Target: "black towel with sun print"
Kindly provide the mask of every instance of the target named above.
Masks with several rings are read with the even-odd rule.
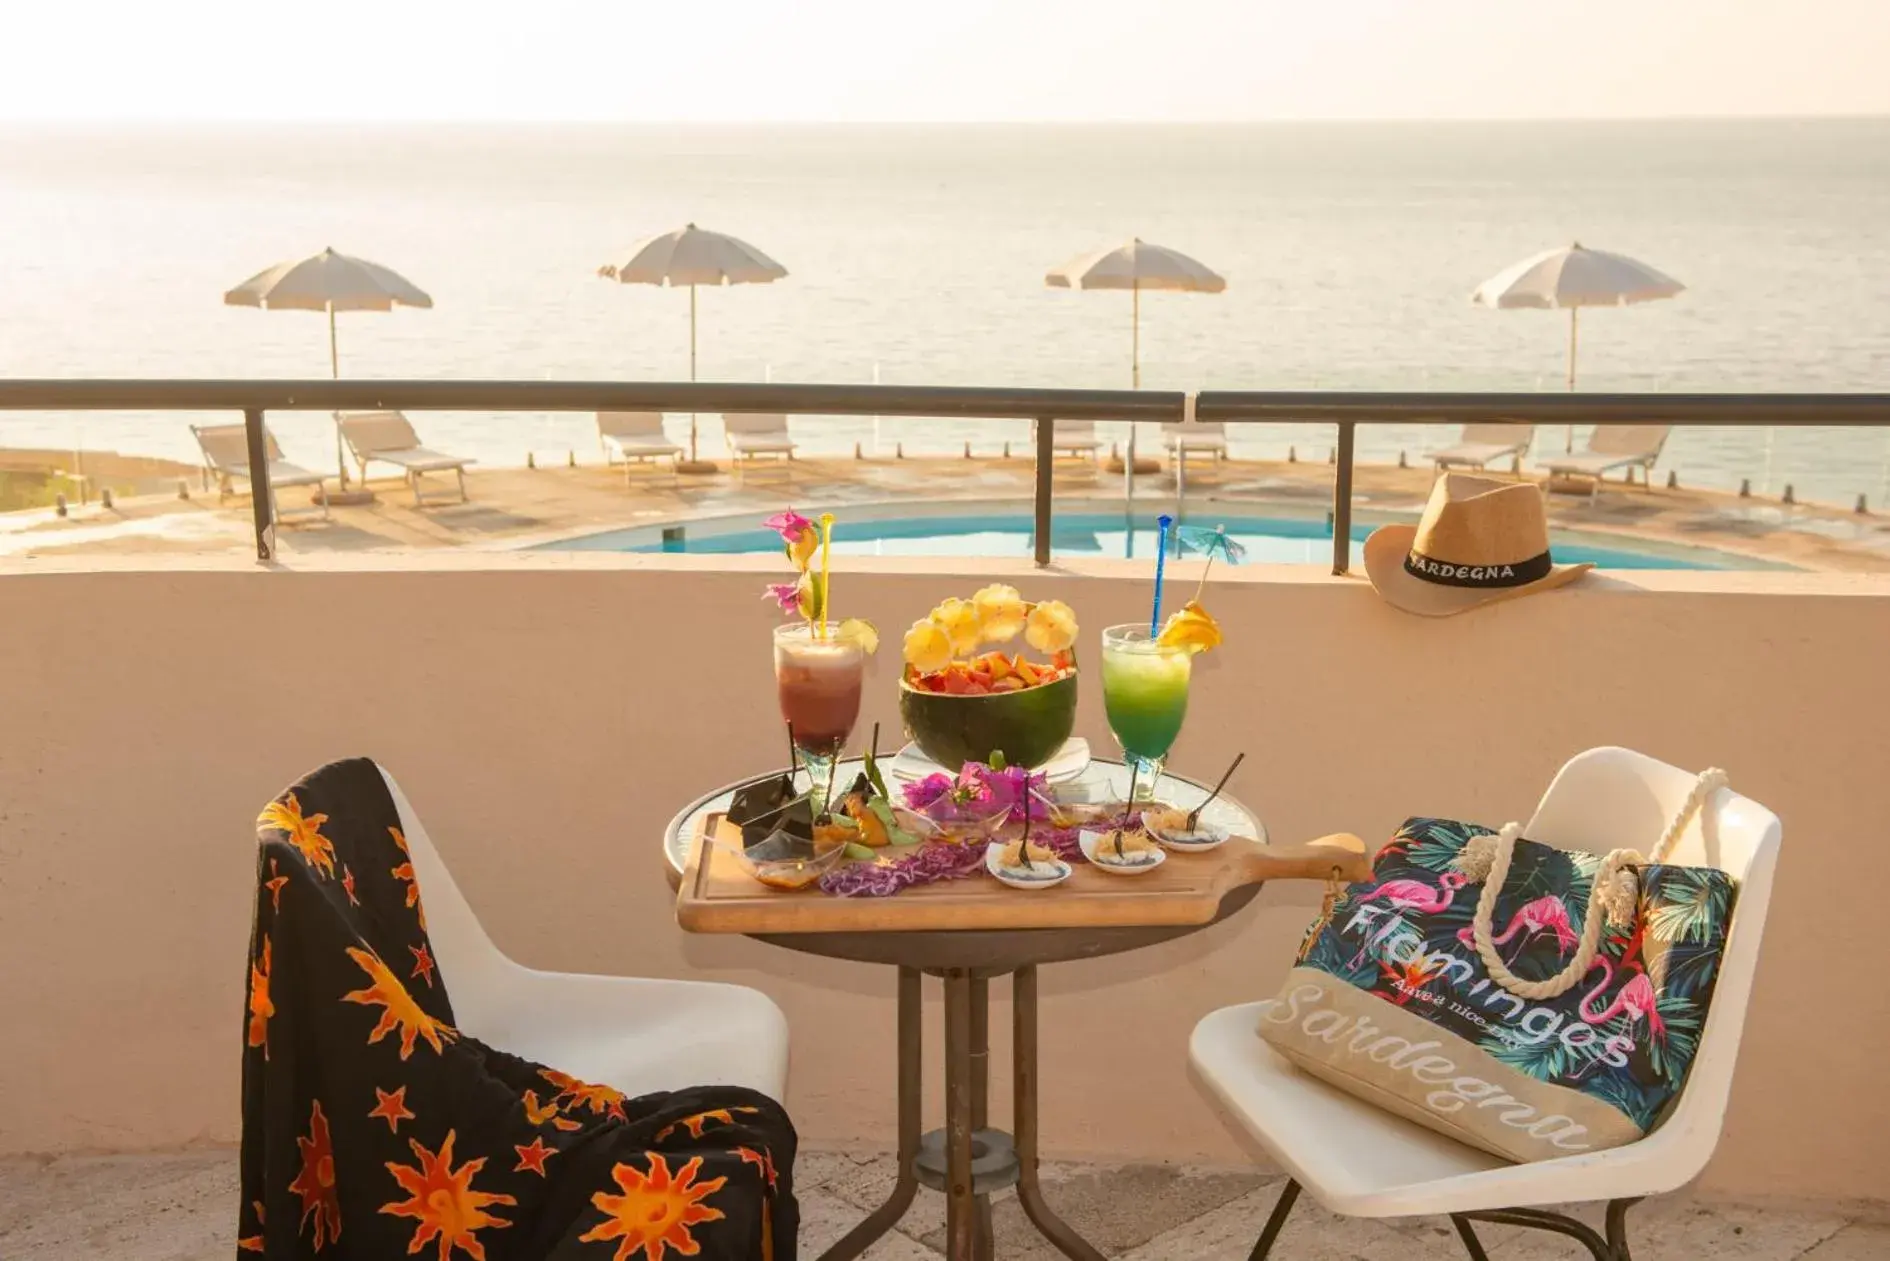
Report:
[[[260,817],[256,908],[249,955],[243,1049],[241,1187],[238,1256],[346,1261],[419,1255],[431,1261],[536,1261],[540,1258],[663,1261],[673,1256],[713,1261],[793,1261],[798,1211],[790,1183],[797,1135],[779,1103],[738,1087],[704,1087],[632,1097],[501,1052],[456,1029],[445,976],[433,960],[424,912],[396,806],[374,762],[358,759],[324,766],[268,806]]]

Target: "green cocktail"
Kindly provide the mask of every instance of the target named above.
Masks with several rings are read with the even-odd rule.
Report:
[[[1102,684],[1108,721],[1130,765],[1138,799],[1152,798],[1166,756],[1179,732],[1186,713],[1193,653],[1187,648],[1163,646],[1152,639],[1146,625],[1130,624],[1107,628],[1103,633]]]

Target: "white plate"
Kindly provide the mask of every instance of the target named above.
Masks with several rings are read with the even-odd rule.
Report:
[[[1132,876],[1145,874],[1158,868],[1167,859],[1166,851],[1158,847],[1151,852],[1153,860],[1130,866],[1096,861],[1095,853],[1098,847],[1110,843],[1115,829],[1087,830],[1079,832],[1079,843],[1086,859],[1098,870],[1111,875]]]
[[[1150,826],[1146,829],[1151,837],[1165,849],[1183,853],[1202,852],[1213,849],[1226,842],[1231,834],[1228,829],[1211,823],[1203,816],[1194,833],[1165,833],[1160,829]]]
[[[1090,749],[1086,739],[1072,736],[1048,762],[1036,769],[1036,773],[1045,775],[1049,783],[1054,784],[1076,779],[1088,769],[1091,759]],[[956,775],[961,768],[945,768],[921,752],[915,744],[908,742],[886,766],[894,779],[915,780],[939,773]]]
[[[1070,864],[1055,858],[1049,865],[1055,868],[1055,875],[1047,874],[1043,877],[1035,879],[1015,877],[999,865],[999,857],[1006,843],[993,843],[986,846],[985,863],[988,872],[1002,883],[1010,887],[1028,890],[1035,890],[1053,887],[1068,879],[1074,870]]]

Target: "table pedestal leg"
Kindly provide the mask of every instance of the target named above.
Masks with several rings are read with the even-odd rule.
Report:
[[[988,978],[974,975],[970,982],[971,1127],[974,1134],[984,1132],[988,1126],[990,1053],[989,1042]],[[977,1261],[994,1261],[994,1240],[991,1200],[988,1192],[975,1195],[974,1251]]]
[[[898,974],[897,1023],[897,1079],[898,1171],[895,1186],[885,1203],[821,1255],[820,1261],[853,1261],[904,1217],[915,1196],[918,1185],[915,1164],[920,1144],[922,1120],[921,1103],[922,1035],[921,974],[916,969],[900,968]]]
[[[972,1034],[972,982],[969,970],[958,968],[945,971],[945,1127],[947,1170],[947,1261],[978,1261],[976,1245],[977,1205],[971,1174],[972,1149],[973,1081],[971,1048]]]
[[[1027,1217],[1050,1242],[1073,1261],[1106,1261],[1102,1254],[1080,1236],[1046,1205],[1039,1180],[1038,1114],[1037,973],[1034,966],[1017,969],[1013,977],[1013,1001],[1014,1123],[1016,1152],[1019,1165],[1017,1195]]]

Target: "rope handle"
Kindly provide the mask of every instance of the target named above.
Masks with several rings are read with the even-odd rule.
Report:
[[[1663,862],[1711,794],[1729,783],[1725,771],[1713,767],[1700,774],[1648,858],[1631,849],[1616,849],[1605,855],[1596,873],[1575,955],[1560,973],[1533,983],[1513,974],[1491,941],[1497,901],[1507,878],[1522,825],[1510,821],[1495,835],[1475,837],[1461,850],[1455,866],[1469,879],[1484,881],[1474,914],[1472,930],[1475,947],[1491,978],[1504,990],[1520,998],[1536,1000],[1557,998],[1576,985],[1591,967],[1599,947],[1604,920],[1618,927],[1632,923],[1640,892],[1632,867]],[[1701,814],[1701,825],[1710,849],[1716,840],[1716,815]]]

